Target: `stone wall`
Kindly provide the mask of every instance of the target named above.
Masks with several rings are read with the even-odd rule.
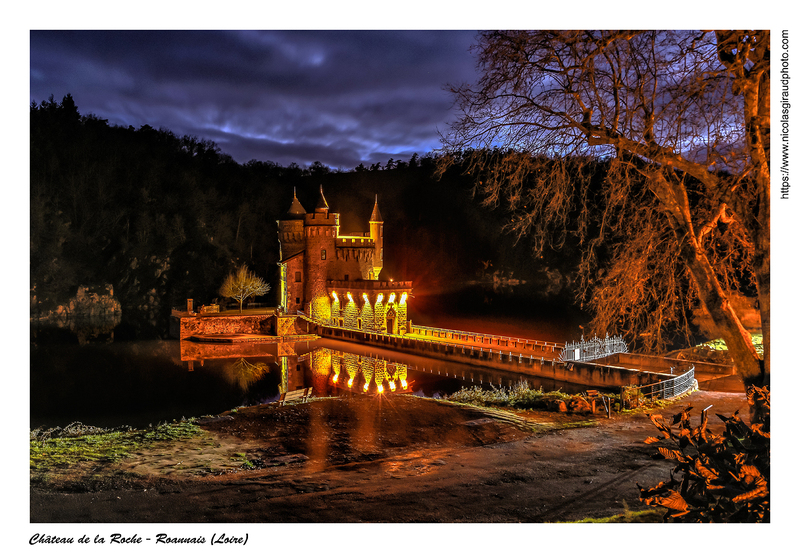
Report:
[[[274,314],[244,315],[200,316],[184,316],[172,318],[178,320],[178,337],[182,340],[194,335],[223,334],[257,334],[276,335],[275,318]]]

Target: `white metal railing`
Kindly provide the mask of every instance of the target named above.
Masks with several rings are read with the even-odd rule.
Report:
[[[696,384],[695,375],[695,367],[693,366],[687,372],[670,379],[665,380],[651,384],[641,386],[627,387],[623,387],[623,395],[631,396],[637,394],[649,399],[670,399],[681,395],[694,388]]]
[[[617,336],[609,337],[607,333],[605,338],[601,339],[596,336],[587,341],[582,336],[580,342],[571,342],[566,344],[563,349],[560,358],[561,362],[574,361],[588,361],[608,356],[617,353],[628,353],[627,345],[621,336]]]

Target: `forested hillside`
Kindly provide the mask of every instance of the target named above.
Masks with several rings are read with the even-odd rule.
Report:
[[[385,223],[386,263],[382,278],[413,279],[419,296],[456,289],[465,282],[497,274],[525,279],[542,278],[547,267],[532,260],[524,243],[513,248],[514,238],[500,233],[504,215],[481,209],[470,193],[470,184],[455,167],[440,179],[434,177],[436,161],[431,154],[338,172],[317,163],[308,168],[255,161],[239,165],[213,143],[189,136],[178,137],[167,129],[119,127],[93,115],[81,115],[71,95],[58,102],[51,99],[31,105],[30,229],[31,317],[69,301],[79,286],[112,285],[125,317],[152,322],[154,328],[163,328],[171,307],[181,305],[190,297],[198,304],[214,301],[225,274],[243,262],[273,285],[270,295],[259,300],[275,304],[279,250],[276,221],[288,210],[294,188],[306,209],[314,209],[321,184],[332,211],[341,212],[343,232],[368,230],[367,222],[376,194]]]

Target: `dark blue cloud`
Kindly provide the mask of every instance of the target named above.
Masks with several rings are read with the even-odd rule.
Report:
[[[214,141],[237,161],[268,160],[285,165],[294,162],[305,165],[317,160],[334,167],[349,168],[359,164],[425,153],[439,146],[438,133],[454,115],[446,84],[475,80],[474,60],[468,49],[476,33],[469,31],[230,31],[218,32],[180,31],[31,31],[30,93],[32,102],[72,94],[82,113],[93,113],[118,125],[165,127],[179,135],[190,134]]]

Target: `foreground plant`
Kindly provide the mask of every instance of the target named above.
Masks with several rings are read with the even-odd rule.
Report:
[[[541,389],[532,389],[527,382],[521,382],[509,388],[491,386],[490,391],[477,386],[470,388],[463,388],[448,396],[448,400],[468,404],[491,407],[510,407],[520,409],[554,409],[555,404],[568,402],[574,397],[559,391],[546,392]]]
[[[769,485],[770,463],[770,432],[769,425],[770,393],[768,388],[751,387],[747,389],[748,404],[763,416],[762,422],[747,424],[738,415],[738,411],[731,417],[717,416],[726,423],[723,435],[716,435],[708,430],[708,407],[702,413],[699,427],[692,428],[689,414],[691,405],[673,417],[671,425],[660,415],[647,415],[663,436],[647,438],[644,443],[655,443],[667,439],[672,442],[672,447],[658,447],[658,457],[675,460],[678,464],[670,474],[670,480],[648,489],[638,485],[641,499],[645,504],[668,508],[663,519],[684,522],[770,522],[770,492]],[[684,473],[680,481],[674,478],[675,473]],[[670,427],[677,424],[677,431]]]

